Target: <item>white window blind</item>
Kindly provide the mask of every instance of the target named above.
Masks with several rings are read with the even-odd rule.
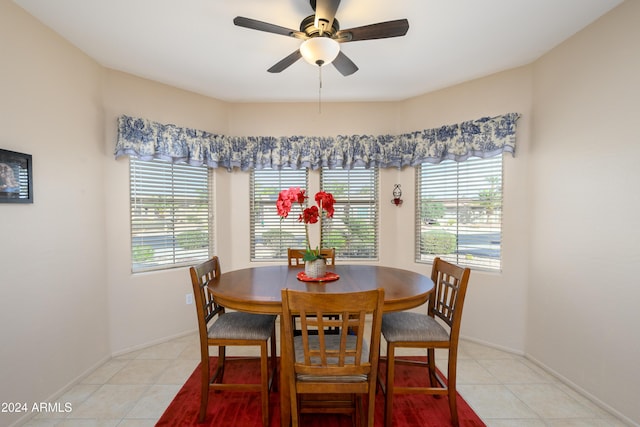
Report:
[[[363,167],[359,167],[352,169],[333,169],[323,168],[321,172],[321,187],[323,191],[332,193],[335,199],[335,211],[333,219],[322,221],[322,246],[328,248],[336,248],[336,257],[340,259],[359,259],[374,260],[378,258],[378,177],[379,173],[377,168],[367,169]]]
[[[483,159],[471,158],[463,162],[445,161],[439,164],[422,164],[416,170],[416,261],[430,263],[436,255],[447,261],[474,268],[495,271],[501,271],[502,187],[502,156]]]
[[[276,204],[279,192],[291,187],[307,188],[307,170],[293,170],[289,169],[279,170],[264,169],[264,170],[252,170],[250,182],[251,206],[250,232],[251,240],[251,261],[263,261],[281,259],[287,259],[287,248],[291,247],[302,248],[306,247],[306,241],[304,224],[297,221],[300,211],[298,205],[294,206],[287,219],[282,220],[278,215]]]
[[[131,227],[132,272],[137,272],[190,265],[207,259],[212,252],[213,232],[212,174],[211,169],[180,164],[173,164],[156,160],[144,161],[130,158],[130,205]]]

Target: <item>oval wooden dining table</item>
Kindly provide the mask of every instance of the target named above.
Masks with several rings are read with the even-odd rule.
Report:
[[[208,285],[209,290],[220,304],[230,309],[247,312],[265,314],[282,314],[281,290],[286,288],[311,292],[332,293],[347,293],[381,288],[385,290],[384,312],[388,312],[405,310],[419,306],[427,301],[434,285],[430,277],[404,269],[372,265],[338,265],[328,267],[329,271],[338,275],[338,280],[319,282],[309,282],[300,280],[297,275],[303,270],[285,265],[253,267],[223,273]],[[290,423],[290,394],[284,372],[280,368],[280,393],[281,425],[287,427]],[[281,359],[281,366],[288,362]],[[281,349],[283,335],[281,326]]]

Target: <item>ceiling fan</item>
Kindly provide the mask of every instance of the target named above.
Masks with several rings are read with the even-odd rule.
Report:
[[[405,35],[410,27],[407,19],[402,19],[377,23],[349,29],[340,30],[339,23],[335,16],[341,0],[310,0],[311,6],[315,13],[301,20],[299,31],[257,20],[238,16],[233,21],[235,25],[242,27],[296,38],[304,41],[298,49],[272,66],[267,71],[273,73],[278,73],[286,69],[302,57],[310,63],[320,66],[332,63],[342,75],[347,76],[356,72],[358,68],[340,49],[339,43],[396,37]]]

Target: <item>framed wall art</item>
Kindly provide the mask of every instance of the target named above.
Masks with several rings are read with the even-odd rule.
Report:
[[[32,155],[0,149],[0,203],[33,203],[32,161]]]

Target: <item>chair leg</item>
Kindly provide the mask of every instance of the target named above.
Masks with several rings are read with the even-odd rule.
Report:
[[[429,377],[430,387],[438,387],[439,383],[436,377],[436,369],[435,348],[427,348],[427,357],[428,373]]]
[[[299,394],[298,394],[295,382],[295,374],[292,376],[288,375],[288,385],[290,396],[289,400],[290,404],[290,411],[291,427],[298,427],[300,424],[300,419],[301,399]],[[290,369],[286,371],[290,374],[292,374]],[[281,351],[286,351],[286,350],[281,348]],[[288,353],[286,356],[290,357]]]
[[[367,415],[367,427],[374,427],[375,407],[375,403],[377,387],[377,380],[375,385],[374,385],[372,390],[369,390],[368,400]]]
[[[395,347],[392,343],[388,343],[387,348],[386,382],[386,386],[384,420],[385,427],[391,427],[393,418],[393,404],[395,367]]]
[[[261,344],[260,348],[261,356],[261,391],[262,413],[262,423],[263,427],[269,427],[269,371],[268,358],[267,345],[266,341]]]
[[[351,398],[353,407],[353,411],[351,415],[352,427],[363,426],[363,404],[361,395],[352,395]]]
[[[458,427],[459,423],[456,404],[456,392],[451,390],[453,389],[449,389],[449,397],[448,395],[452,424],[454,427]]]
[[[278,384],[277,377],[277,368],[278,362],[277,358],[276,341],[276,336],[275,327],[270,339],[271,341],[271,370],[272,374],[271,381],[271,386],[274,391],[278,391],[277,382]]]
[[[456,377],[456,361],[457,357],[449,358],[448,365],[447,385],[449,405],[452,423],[453,427],[458,427],[459,423],[457,409]]]
[[[292,390],[290,387],[291,397],[291,427],[299,427],[299,400],[298,395],[294,387]]]
[[[218,346],[218,358],[217,365],[216,374],[215,378],[213,378],[212,382],[223,383],[223,379],[225,366],[226,354],[226,346]]]
[[[209,387],[209,373],[210,375],[209,357],[202,357],[201,364],[201,402],[198,420],[199,423],[201,423],[205,420],[208,403]]]

